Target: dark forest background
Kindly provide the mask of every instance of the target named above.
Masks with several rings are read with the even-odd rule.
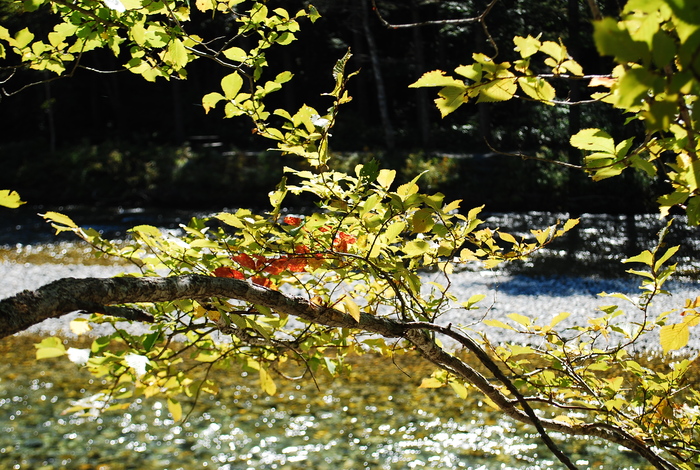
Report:
[[[605,126],[617,140],[634,131],[622,117],[599,105],[550,107],[519,100],[502,103],[467,104],[443,120],[432,103],[436,90],[408,89],[408,85],[431,69],[451,70],[470,61],[473,52],[496,53],[480,24],[434,25],[394,30],[384,27],[372,11],[369,0],[319,0],[313,3],[324,16],[312,26],[305,21],[298,41],[268,53],[270,76],[287,69],[296,75],[277,96],[272,95],[267,108],[297,109],[303,102],[322,110],[331,103],[319,94],[332,89],[331,67],[350,47],[353,53],[350,68],[362,70],[349,84],[353,101],[343,107],[331,141],[335,166],[347,169],[371,158],[397,170],[404,181],[428,168],[421,187],[465,200],[465,206],[485,204],[490,211],[546,211],[629,213],[654,211],[655,182],[630,171],[621,178],[594,184],[581,172],[558,165],[499,154],[520,152],[541,158],[580,163],[581,154],[568,145],[569,136],[584,127]],[[72,77],[37,84],[0,100],[0,132],[0,187],[16,189],[33,204],[81,204],[197,208],[245,206],[265,207],[268,193],[278,181],[284,165],[299,163],[266,149],[270,143],[251,133],[252,124],[242,119],[223,119],[220,109],[205,115],[200,97],[217,89],[226,70],[201,58],[189,66],[188,79],[150,83],[128,72],[98,73],[78,68]],[[497,61],[514,59],[512,36],[541,35],[543,40],[562,40],[588,74],[609,72],[610,60],[599,57],[592,42],[591,15],[584,0],[500,0],[487,18],[488,30],[498,46]],[[487,1],[379,0],[377,5],[392,24],[476,16],[485,8]],[[230,19],[193,12],[192,31],[207,37],[229,33],[237,27]],[[13,32],[30,22],[34,28],[51,25],[45,12],[17,14],[1,2],[0,23]],[[82,59],[84,65],[104,71],[119,70],[122,60],[100,51]],[[562,82],[556,84],[561,96],[580,101],[589,93],[585,82]],[[49,76],[25,71],[4,84],[8,92]],[[621,5],[612,0],[602,5],[604,14],[615,16]],[[288,1],[282,6],[294,12],[305,2]]]

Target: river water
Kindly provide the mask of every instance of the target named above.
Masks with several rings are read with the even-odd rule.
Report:
[[[461,400],[448,389],[418,389],[418,384],[432,370],[416,359],[396,358],[400,369],[384,358],[358,358],[351,374],[335,380],[319,376],[317,389],[313,384],[281,383],[274,397],[262,396],[255,381],[239,370],[223,372],[227,384],[217,396],[189,404],[195,408],[187,422],[173,422],[162,402],[141,399],[125,412],[108,412],[94,419],[60,413],[74,400],[86,398],[98,384],[68,361],[57,359],[35,363],[32,337],[20,336],[0,341],[3,360],[0,371],[0,468],[53,470],[62,469],[96,470],[213,468],[218,469],[434,469],[457,468],[486,469],[541,469],[558,467],[532,430],[503,419],[474,397]],[[541,280],[562,278],[590,279],[595,290],[601,280],[623,279],[625,267],[619,260],[650,246],[662,224],[654,215],[634,216],[584,215],[578,231],[532,260],[510,268],[506,278],[517,285],[526,273],[535,275],[536,285],[546,287],[531,297],[555,294],[565,284],[559,281],[547,284]],[[62,245],[52,245],[52,231],[26,210],[0,226],[0,244],[4,245],[4,260],[39,253],[39,260],[70,255]],[[64,208],[77,222],[103,231],[108,236],[121,237],[129,226],[146,223],[175,229],[192,214],[143,210],[93,210],[82,208]],[[594,439],[575,439],[553,435],[581,468],[619,469],[647,468],[633,455]],[[692,290],[700,270],[700,244],[696,229],[677,223],[670,237],[670,243],[682,243],[680,258],[686,288]],[[567,217],[563,214],[532,213],[528,214],[488,214],[487,224],[522,235],[531,227],[544,227]],[[42,268],[25,265],[21,272],[42,272]],[[560,290],[561,297],[571,294]]]

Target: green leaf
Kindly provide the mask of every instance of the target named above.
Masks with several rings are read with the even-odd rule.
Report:
[[[32,42],[34,38],[34,34],[30,32],[28,28],[24,28],[16,33],[14,40],[9,41],[11,45],[19,49],[23,49]]]
[[[658,271],[661,266],[671,257],[677,252],[680,247],[679,245],[671,247],[655,262],[654,266],[654,271]]]
[[[308,15],[311,22],[314,23],[318,20],[321,16],[317,9],[312,5],[308,6],[309,11]]]
[[[648,70],[641,67],[633,67],[625,72],[619,80],[615,94],[617,98],[616,102],[616,106],[624,109],[632,108],[641,104],[642,99],[648,96],[651,90],[655,87],[658,77]]]
[[[474,305],[482,300],[486,297],[484,294],[475,294],[470,297],[467,301],[462,303],[461,306],[467,309],[476,309],[479,307],[474,307]]]
[[[202,98],[202,104],[204,108],[206,114],[215,107],[218,102],[223,100],[226,98],[218,92],[213,92],[206,95]]]
[[[42,340],[39,344],[35,344],[36,352],[36,360],[42,359],[58,357],[65,355],[67,353],[61,339],[56,337],[50,337]]]
[[[10,208],[16,208],[25,203],[26,202],[21,200],[19,195],[16,191],[8,190],[0,190],[0,205]]]
[[[593,36],[598,51],[603,55],[607,55],[614,56],[620,63],[632,62],[636,62],[645,57],[649,58],[649,49],[647,45],[640,41],[634,41],[627,30],[622,27],[618,22],[609,17],[599,21],[594,22],[594,32]]]
[[[433,219],[433,211],[426,209],[421,209],[416,211],[411,219],[412,229],[413,233],[424,233],[430,231],[433,227],[435,223]]]
[[[406,228],[406,223],[402,221],[398,221],[388,226],[384,232],[385,239],[387,244],[391,244],[395,242],[399,236]]]
[[[475,62],[475,64],[463,66],[458,66],[455,70],[456,73],[476,82],[480,82],[483,74],[483,69],[481,64]]]
[[[128,231],[141,235],[146,235],[154,237],[159,237],[162,235],[159,229],[153,226],[143,224],[145,225],[139,225],[132,228]]]
[[[427,241],[423,240],[413,240],[405,244],[403,248],[404,253],[410,257],[416,257],[421,256],[430,250],[430,245]]]

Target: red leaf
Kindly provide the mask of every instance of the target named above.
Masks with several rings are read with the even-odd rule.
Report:
[[[253,283],[261,286],[269,288],[273,288],[274,287],[272,282],[270,279],[259,276],[255,276],[251,278],[251,279]]]
[[[295,227],[301,225],[302,221],[302,219],[298,217],[290,216],[286,216],[283,220],[284,223]]]
[[[256,270],[256,262],[248,255],[244,253],[238,253],[230,258],[235,261],[242,266],[249,269]]]
[[[226,277],[238,279],[243,280],[244,276],[240,271],[236,270],[231,267],[227,266],[222,266],[213,270],[212,273],[217,277]]]
[[[340,240],[344,241],[349,244],[355,244],[357,240],[355,236],[348,234],[344,232],[338,232],[338,235],[337,235]]]
[[[347,252],[348,245],[346,241],[342,239],[337,239],[336,237],[333,244],[336,251],[343,252]]]
[[[305,269],[309,261],[306,258],[298,257],[295,258],[289,258],[287,265],[287,270],[291,272],[305,272]]]
[[[288,258],[279,258],[274,260],[269,264],[265,267],[264,271],[269,274],[276,275],[280,274],[287,269],[288,262]]]

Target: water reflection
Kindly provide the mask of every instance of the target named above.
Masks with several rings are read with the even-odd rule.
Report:
[[[433,469],[456,468],[489,469],[549,469],[557,466],[532,430],[503,419],[476,399],[461,400],[448,389],[429,390],[416,387],[431,369],[411,358],[398,357],[403,372],[376,360],[358,361],[349,377],[334,381],[319,376],[319,390],[308,384],[280,383],[280,393],[273,397],[259,395],[257,384],[237,371],[222,372],[228,381],[219,395],[201,400],[188,422],[174,422],[161,402],[141,399],[123,413],[108,412],[94,419],[59,414],[70,402],[92,392],[79,389],[90,380],[67,361],[53,360],[33,362],[33,347],[24,336],[0,341],[0,351],[6,359],[0,368],[0,468],[14,469],[147,470],[206,468],[225,469]],[[585,468],[642,468],[639,461],[614,446],[603,445],[598,439],[574,439],[554,434],[554,438]]]

